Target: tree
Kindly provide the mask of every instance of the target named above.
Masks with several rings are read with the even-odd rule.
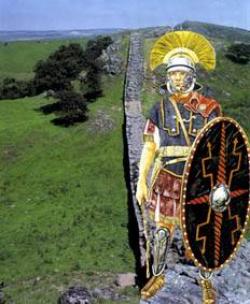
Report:
[[[31,87],[30,82],[22,81],[15,80],[14,78],[5,78],[0,86],[0,99],[10,99],[21,98],[27,96],[29,96],[31,91]]]
[[[103,50],[107,48],[112,42],[112,41],[111,37],[107,36],[101,37],[103,36],[100,36],[95,39],[89,40],[86,47],[84,56],[85,58],[86,67],[88,68],[89,66],[93,64],[95,65],[96,63],[96,59],[101,56]]]
[[[101,82],[101,62],[97,60],[100,56],[102,52],[113,40],[109,37],[98,37],[94,40],[89,40],[84,52],[81,51],[77,45],[70,45],[70,48],[63,46],[60,49],[50,56],[46,62],[41,61],[37,64],[35,72],[36,72],[35,82],[40,90],[48,89],[53,89],[56,93],[57,102],[46,105],[40,108],[46,115],[53,112],[60,116],[51,121],[55,124],[67,127],[76,123],[84,121],[88,118],[86,114],[87,110],[86,102],[93,102],[98,97],[102,95]],[[71,80],[75,79],[81,73],[82,75],[84,70],[84,92],[81,94],[73,91],[71,84]]]
[[[58,117],[51,121],[55,124],[67,127],[76,123],[87,120],[87,102],[93,102],[98,97],[102,96],[101,81],[101,61],[97,59],[102,53],[103,49],[107,48],[108,45],[112,43],[112,39],[108,36],[104,37],[100,36],[93,40],[89,40],[84,51],[78,43],[72,43],[67,46],[63,45],[49,56],[46,60],[42,60],[38,61],[34,69],[35,75],[33,80],[28,82],[17,81],[14,79],[5,79],[0,89],[0,94],[6,98],[15,98],[39,94],[45,91],[52,91],[54,96],[57,100],[56,102],[40,107],[40,110],[45,114],[55,113]],[[84,76],[84,91],[81,93],[73,91],[72,81],[76,79],[80,73]]]
[[[101,76],[100,67],[94,64],[90,66],[86,75],[86,80],[85,89],[86,91],[84,95],[87,100],[87,101],[91,102],[95,101],[98,97],[102,96],[101,80]]]
[[[98,59],[101,55],[103,50],[107,48],[112,42],[111,37],[107,36],[102,37],[100,36],[93,40],[89,40],[86,47],[85,52],[85,64],[86,62],[85,70],[87,71],[85,79],[85,88],[86,92],[84,95],[86,99],[90,102],[95,101],[98,97],[102,96],[101,79],[101,68],[102,62]]]
[[[34,84],[37,90],[37,93],[40,93],[46,90],[51,89],[58,91],[63,90],[67,90],[71,89],[71,81],[76,78],[83,68],[85,66],[84,51],[80,45],[81,44],[73,43],[67,46],[63,45],[59,49],[49,56],[47,60],[42,60],[37,63],[34,70],[35,74],[34,80]]]

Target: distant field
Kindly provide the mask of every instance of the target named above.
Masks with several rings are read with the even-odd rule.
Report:
[[[50,53],[56,50],[60,45],[64,44],[66,45],[70,43],[80,43],[84,47],[87,41],[87,38],[82,38],[80,39],[61,40],[35,41],[10,42],[6,43],[0,42],[0,80],[6,77],[13,77],[19,80],[24,80],[32,78],[33,74],[33,69],[35,65],[38,60],[46,59]]]

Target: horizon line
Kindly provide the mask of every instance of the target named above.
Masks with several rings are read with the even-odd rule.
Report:
[[[51,29],[33,29],[35,30],[29,29],[8,29],[4,30],[0,29],[0,32],[35,32],[64,31],[77,31],[106,30],[113,30],[111,29],[118,30],[133,30],[151,28],[164,27],[168,27],[173,28],[186,22],[197,23],[207,24],[212,25],[237,29],[248,31],[250,31],[250,29],[244,28],[237,26],[221,24],[214,23],[201,21],[197,21],[185,20],[185,21],[178,23],[174,26],[166,25],[158,24],[160,25],[148,25],[140,27],[113,27],[93,28],[71,28]]]

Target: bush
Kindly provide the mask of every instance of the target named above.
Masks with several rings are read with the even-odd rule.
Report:
[[[250,44],[240,43],[236,43],[234,44],[230,45],[226,53],[226,57],[233,61],[233,62],[241,64],[246,64],[249,62],[250,58]]]
[[[111,37],[107,36],[102,37],[100,36],[93,40],[89,40],[86,47],[84,56],[85,58],[86,67],[88,68],[89,66],[93,64],[95,65],[96,63],[96,59],[101,56],[103,50],[107,48],[112,42],[112,41]]]
[[[51,121],[55,124],[67,127],[76,123],[85,121],[88,118],[86,114],[88,110],[86,102],[92,102],[102,95],[101,82],[101,61],[97,60],[105,48],[112,43],[112,39],[108,36],[104,37],[98,37],[93,40],[89,40],[84,51],[78,43],[72,43],[67,46],[63,45],[46,59],[38,61],[34,69],[35,75],[34,79],[28,82],[22,81],[18,81],[12,78],[6,78],[0,87],[0,98],[11,99],[35,95],[48,90],[47,96],[55,97],[57,101],[51,104],[42,106],[39,110],[46,114],[55,113],[58,117]],[[85,73],[84,82],[84,93],[74,92],[71,82],[76,79],[81,72]]]
[[[25,97],[30,95],[32,91],[32,86],[31,82],[22,81],[18,81],[13,78],[5,78],[0,86],[0,99],[12,99]]]
[[[65,90],[69,90],[72,88],[70,82],[76,78],[81,71],[85,65],[84,52],[80,44],[72,43],[67,46],[63,45],[55,52],[49,56],[47,60],[44,61],[42,60],[37,63],[34,70],[35,73],[34,82],[38,93],[51,89],[56,91]]]
[[[56,93],[56,97],[58,100],[57,102],[40,107],[40,110],[45,114],[49,114],[54,113],[60,117],[53,119],[52,122],[56,125],[61,125],[67,127],[76,123],[86,121],[88,117],[86,114],[88,110],[84,96],[82,94],[72,91],[61,91]]]
[[[88,41],[87,46],[84,53],[80,50],[78,46],[71,44],[68,48],[64,46],[62,47],[48,58],[46,62],[42,61],[38,62],[35,70],[36,74],[34,82],[37,87],[38,91],[43,91],[49,89],[55,91],[55,96],[58,100],[57,102],[43,106],[39,109],[45,114],[54,113],[59,116],[51,121],[56,125],[59,125],[67,127],[76,123],[87,120],[87,108],[86,101],[91,102],[96,100],[96,98],[102,96],[101,81],[101,63],[96,60],[101,54],[103,49],[107,47],[113,40],[109,37],[98,37],[97,39]],[[71,80],[75,79],[83,70],[85,71],[84,92],[83,94],[78,93],[73,91],[71,84]]]
[[[77,78],[77,77],[83,69],[87,70],[87,74],[86,81],[88,84],[87,92],[89,89],[88,96],[100,96],[101,93],[99,76],[100,70],[97,66],[101,62],[97,63],[96,60],[101,54],[103,49],[105,49],[113,40],[107,35],[106,37],[98,37],[93,40],[89,40],[84,51],[80,45],[80,44],[73,43],[66,46],[62,46],[55,52],[49,56],[47,60],[38,62],[34,70],[35,73],[34,84],[38,93],[51,89],[55,91],[60,91],[64,90],[71,91],[72,89],[71,81]],[[92,74],[96,72],[96,76]]]
[[[85,61],[86,65],[85,68],[87,72],[85,80],[85,88],[86,92],[84,95],[88,102],[94,102],[97,98],[102,96],[101,81],[101,67],[102,63],[100,60],[96,60],[101,56],[103,50],[107,48],[112,42],[111,37],[107,36],[102,37],[98,37],[94,40],[89,40],[86,47],[85,52]]]
[[[56,96],[59,100],[61,107],[60,111],[65,112],[63,113],[82,112],[86,112],[86,110],[87,108],[85,99],[82,94],[72,91],[59,91]]]
[[[84,95],[84,96],[88,102],[92,102],[96,100],[97,98],[102,96],[101,82],[101,78],[100,67],[97,66],[93,64],[89,69],[86,76],[86,81],[85,88],[86,92]]]
[[[72,115],[68,115],[61,117],[53,119],[52,122],[56,125],[67,127],[74,125],[76,123],[83,122],[87,120],[87,116],[84,114],[70,114]]]

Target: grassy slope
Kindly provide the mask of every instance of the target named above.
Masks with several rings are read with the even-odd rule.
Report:
[[[89,122],[67,129],[54,126],[49,122],[54,116],[45,116],[35,110],[41,105],[48,103],[48,100],[39,96],[17,100],[0,102],[0,110],[2,117],[0,124],[0,140],[1,144],[0,159],[0,185],[1,189],[0,208],[1,235],[0,242],[0,258],[1,278],[7,286],[6,292],[17,303],[55,303],[60,289],[65,283],[62,278],[68,276],[68,284],[76,276],[80,276],[88,282],[93,274],[106,273],[112,278],[113,273],[133,271],[134,261],[128,245],[127,224],[127,194],[124,180],[122,124],[123,120],[122,102],[123,86],[123,76],[103,78],[104,96],[89,106]],[[96,116],[101,110],[111,117],[114,124],[114,130],[104,133],[92,127]],[[26,67],[20,65],[20,70],[12,71],[16,75],[22,70],[30,71],[28,62]],[[36,276],[42,278],[33,287],[33,280]],[[124,40],[123,56],[126,52],[127,40]],[[40,294],[46,290],[46,294],[41,299]],[[38,54],[31,58],[39,58]],[[39,54],[46,52],[39,50]]]
[[[232,62],[224,56],[224,48],[220,48],[217,52],[217,65],[215,71],[210,73],[202,72],[198,75],[198,82],[205,86],[206,84],[212,89],[213,95],[221,104],[224,115],[231,117],[237,120],[250,137],[250,123],[249,119],[250,115],[250,101],[249,97],[250,85],[250,64],[244,65],[236,64]],[[152,73],[151,73],[148,65],[149,61],[150,51],[155,40],[153,39],[146,39],[144,44],[145,64],[145,80],[142,95],[144,103],[143,104],[143,112],[147,114],[152,105],[161,97],[153,87],[152,84]],[[221,45],[222,41],[214,38],[212,43],[215,45]],[[250,240],[250,220],[249,222],[247,236]],[[226,41],[223,41],[226,47],[230,44]]]
[[[234,27],[225,26],[221,25],[203,22],[193,21],[186,21],[181,24],[183,30],[191,30],[197,32],[199,32],[211,37],[222,38],[225,42],[225,38],[228,41],[234,42],[235,41],[239,41],[248,43],[249,41],[249,31],[247,30]]]

